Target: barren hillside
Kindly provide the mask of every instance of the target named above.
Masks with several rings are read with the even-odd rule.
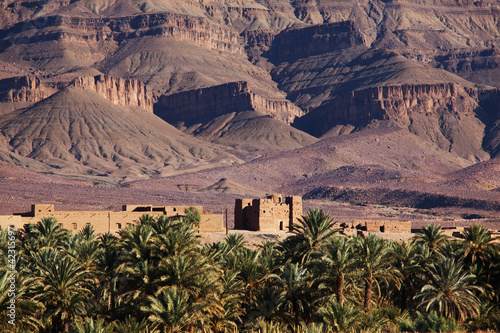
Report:
[[[393,0],[327,1],[242,0],[215,1],[195,0],[10,0],[0,3],[0,161],[45,174],[48,183],[64,187],[64,194],[77,189],[73,179],[89,193],[106,193],[93,184],[109,184],[118,198],[103,200],[109,206],[129,198],[135,189],[146,200],[198,198],[221,208],[217,195],[230,201],[237,195],[255,195],[275,191],[307,195],[315,200],[352,200],[374,202],[385,196],[390,204],[400,200],[414,206],[422,198],[464,207],[470,198],[477,207],[494,207],[498,199],[497,162],[500,154],[500,7],[495,0]],[[24,176],[2,183],[6,191],[13,191],[16,180],[21,186],[15,190],[21,201],[36,200],[32,195],[23,194]],[[63,184],[47,175],[64,176]],[[157,192],[148,197],[148,188]]]

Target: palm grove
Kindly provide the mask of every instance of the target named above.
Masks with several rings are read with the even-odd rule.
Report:
[[[0,274],[1,331],[31,332],[350,332],[449,331],[459,329],[499,329],[500,249],[489,232],[477,224],[466,229],[462,239],[450,239],[443,234],[439,226],[428,225],[408,243],[387,241],[374,234],[363,237],[345,237],[324,211],[315,209],[307,212],[293,228],[293,235],[281,242],[266,241],[259,249],[247,248],[243,236],[231,234],[222,242],[202,246],[190,220],[171,221],[167,218],[144,215],[137,223],[121,231],[118,236],[110,234],[96,235],[89,225],[78,234],[73,234],[59,226],[56,220],[47,218],[18,230],[16,237],[16,326],[10,326],[7,308],[11,301],[9,297],[8,231],[0,232],[0,247],[4,254]]]

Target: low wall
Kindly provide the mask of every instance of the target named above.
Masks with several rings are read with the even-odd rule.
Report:
[[[353,223],[355,225],[361,224],[360,225],[365,228],[368,233],[411,233],[411,221],[404,221],[382,220],[354,220]]]

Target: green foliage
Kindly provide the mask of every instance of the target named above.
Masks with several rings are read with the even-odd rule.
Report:
[[[197,227],[201,226],[200,225],[201,218],[201,214],[199,210],[195,207],[193,206],[191,206],[187,208],[186,207],[185,212],[186,218],[188,222],[192,223]]]
[[[459,330],[459,326],[453,318],[448,320],[447,321],[445,317],[437,315],[435,312],[431,312],[431,313],[427,315],[419,314],[418,318],[415,320],[414,329],[415,332],[451,332]]]
[[[17,332],[57,333],[62,332],[137,332],[141,333],[180,332],[234,333],[239,332],[313,332],[317,333],[346,332],[450,331],[458,328],[457,321],[470,330],[481,329],[499,330],[500,312],[496,306],[500,299],[500,251],[490,234],[479,226],[473,226],[464,232],[464,240],[450,241],[438,226],[429,226],[409,243],[389,242],[375,235],[351,238],[339,235],[331,217],[324,211],[315,209],[308,212],[293,229],[294,235],[280,242],[267,241],[257,248],[249,248],[242,235],[229,234],[224,241],[202,246],[192,224],[146,214],[135,224],[120,231],[118,235],[96,235],[93,229],[86,227],[76,235],[62,228],[55,219],[45,219],[18,230],[15,244],[17,253],[16,276]],[[9,292],[8,239],[5,231],[0,231],[0,304],[3,310],[10,301]],[[0,331],[9,331],[5,311],[0,311]]]

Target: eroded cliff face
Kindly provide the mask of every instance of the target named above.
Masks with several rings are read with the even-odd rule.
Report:
[[[316,25],[300,29],[292,29],[286,30],[275,36],[272,43],[272,49],[269,56],[276,61],[291,60],[299,58],[307,57],[354,47],[364,45],[364,39],[352,21],[344,21],[344,22]]]
[[[81,88],[84,90],[94,92],[115,104],[121,106],[127,106],[140,108],[153,112],[153,102],[152,95],[144,84],[138,80],[117,78],[104,75],[99,75],[94,77],[80,77],[75,79],[72,83],[73,86]]]
[[[14,77],[0,80],[0,102],[27,103],[36,103],[54,94],[57,90],[56,88],[43,84],[39,78],[35,76],[23,76],[19,77]]]
[[[453,83],[447,84],[419,85],[382,86],[355,91],[338,96],[329,102],[315,109],[303,117],[296,120],[293,125],[318,137],[326,133],[335,126],[342,125],[364,126],[372,120],[390,120],[403,127],[407,127],[411,132],[436,144],[441,148],[455,153],[472,161],[480,161],[488,159],[489,155],[482,149],[482,143],[485,132],[485,125],[478,119],[477,114],[481,109],[477,101],[477,91],[473,89],[467,89]]]
[[[203,47],[233,53],[243,53],[242,39],[236,31],[230,28],[211,23],[207,18],[182,14],[165,12],[167,13],[152,13],[123,17],[96,18],[54,15],[19,23],[1,33],[2,47],[7,47],[12,44],[25,44],[52,41],[92,42],[96,43],[105,41],[120,42],[127,39],[149,36],[163,36],[185,41],[189,41]]]
[[[158,102],[155,106],[155,114],[173,125],[181,122],[186,126],[190,126],[197,123],[204,123],[218,116],[234,112],[251,111],[257,111],[271,116],[274,118],[290,123],[298,116],[304,115],[302,110],[289,101],[283,100],[270,100],[262,96],[251,91],[247,82],[239,81],[216,86],[188,91],[170,95],[164,95],[160,97]]]

